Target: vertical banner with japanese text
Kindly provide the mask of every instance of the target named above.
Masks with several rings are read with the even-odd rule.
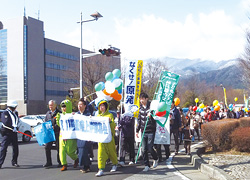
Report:
[[[163,122],[156,120],[158,124],[164,127],[167,121],[170,111],[171,106],[173,99],[175,90],[179,80],[179,75],[175,74],[171,72],[166,71],[162,71],[159,81],[158,89],[156,89],[156,94],[155,92],[154,100],[156,100],[159,102],[165,102],[167,106],[166,107],[166,113],[164,117],[166,117],[166,121],[164,122]]]
[[[139,111],[139,99],[141,88],[141,81],[142,75],[143,61],[141,60],[137,60],[139,61],[129,61],[128,63],[128,67],[125,76],[125,94],[124,98],[125,108],[125,113],[128,114],[128,112],[132,112],[131,116],[138,117]],[[133,109],[136,109],[136,111],[133,111]],[[136,105],[136,108],[132,108],[135,107]]]

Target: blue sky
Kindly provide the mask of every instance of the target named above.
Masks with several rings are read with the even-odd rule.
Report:
[[[200,59],[217,61],[237,58],[243,53],[245,42],[245,33],[250,23],[250,0],[154,0],[128,0],[124,1],[110,0],[97,0],[93,1],[87,0],[8,0],[0,0],[0,21],[24,15],[24,5],[26,8],[26,16],[30,16],[34,18],[38,18],[38,10],[40,10],[40,20],[44,21],[45,38],[48,38],[80,47],[80,25],[76,23],[80,18],[80,13],[83,12],[83,20],[91,19],[90,15],[96,11],[104,16],[96,22],[83,23],[83,48],[97,52],[99,48],[106,48],[110,45],[121,49],[122,57],[130,60],[167,57],[179,58]]]

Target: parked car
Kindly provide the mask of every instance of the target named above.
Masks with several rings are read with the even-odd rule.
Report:
[[[45,116],[46,115],[29,115],[19,118],[24,122],[28,124],[33,128],[35,126],[44,122]]]
[[[18,125],[18,129],[19,131],[29,135],[33,137],[33,132],[32,134],[31,126],[28,124],[24,122],[20,119],[20,121]],[[18,141],[29,142],[31,139],[31,137],[24,135],[20,133],[18,133]],[[0,127],[2,127],[2,122],[1,118],[0,119]],[[1,117],[2,112],[5,110],[0,110],[0,117]],[[0,133],[0,141],[2,141],[2,136]]]

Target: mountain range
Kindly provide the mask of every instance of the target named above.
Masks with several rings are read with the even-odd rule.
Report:
[[[218,86],[222,84],[226,87],[230,87],[234,89],[241,89],[245,88],[245,86],[243,82],[243,72],[241,69],[238,59],[224,60],[217,62],[205,60],[195,59],[179,59],[166,57],[164,58],[157,59],[164,63],[166,63],[168,70],[177,74],[181,75],[180,81],[186,81],[194,76],[195,76],[198,81],[205,81],[208,86]]]

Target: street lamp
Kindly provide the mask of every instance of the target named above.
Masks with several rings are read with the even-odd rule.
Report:
[[[99,20],[97,19],[103,17],[99,12],[96,12],[90,15],[90,16],[94,18],[94,19],[82,21],[82,11],[81,13],[81,18],[80,22],[76,22],[79,23],[80,23],[81,29],[81,41],[80,56],[80,98],[84,97],[83,96],[83,74],[82,59],[83,59],[82,54],[82,24],[86,22],[95,21]]]

